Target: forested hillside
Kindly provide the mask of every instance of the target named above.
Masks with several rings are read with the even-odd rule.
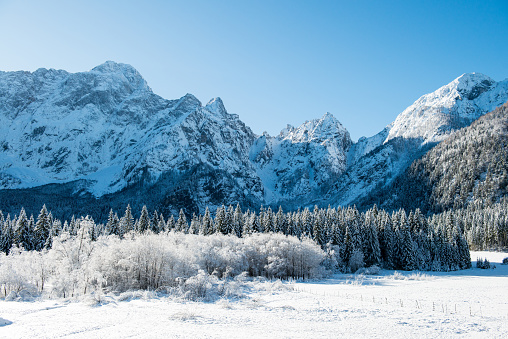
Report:
[[[377,194],[362,200],[358,205],[367,207],[374,203],[389,209],[402,207],[411,210],[419,208],[425,213],[437,213],[447,210],[467,207],[472,202],[480,201],[489,206],[498,201],[508,193],[508,103],[480,118],[471,125],[458,131],[417,160],[387,188],[379,190]]]

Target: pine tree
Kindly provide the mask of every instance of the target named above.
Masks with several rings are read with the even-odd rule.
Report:
[[[203,218],[199,232],[199,234],[204,235],[210,235],[214,233],[214,225],[208,207],[206,207],[205,213],[203,217]]]
[[[274,231],[274,219],[273,212],[271,208],[272,207],[268,207],[266,211],[264,212],[263,217],[262,223],[262,227],[265,233],[275,232]]]
[[[162,213],[159,216],[158,224],[157,229],[159,233],[162,232],[166,232],[167,230],[167,224]]]
[[[14,234],[14,229],[12,223],[10,219],[10,215],[8,214],[2,224],[2,231],[0,239],[0,251],[2,251],[7,254],[9,254],[9,252],[14,242],[15,235]]]
[[[348,263],[353,253],[356,249],[353,242],[350,229],[348,224],[346,227],[343,244],[344,243],[343,249],[341,252],[342,261],[345,263]]]
[[[130,204],[128,204],[124,215],[121,219],[120,222],[120,228],[122,238],[124,236],[123,235],[133,230],[134,230],[134,218],[133,218],[131,209]]]
[[[223,204],[222,206],[217,209],[215,219],[214,218],[215,231],[224,234],[228,234],[228,227],[226,223],[226,210]]]
[[[14,243],[24,248],[25,250],[30,251],[34,249],[33,243],[34,241],[33,230],[31,227],[30,222],[27,217],[24,208],[22,208],[19,216],[16,221],[16,227],[14,235]]]
[[[175,226],[175,231],[180,232],[187,232],[188,225],[186,217],[184,211],[183,213],[183,209],[180,209],[179,216]]]
[[[225,216],[225,223],[227,231],[227,234],[232,234],[234,231],[234,224],[233,226],[234,220],[234,212],[235,210],[232,205],[229,205]]]
[[[166,228],[168,232],[169,232],[175,229],[176,225],[176,223],[174,219],[174,217],[172,214],[168,220]]]
[[[275,216],[274,225],[274,231],[278,233],[285,233],[285,232],[287,228],[287,224],[286,217],[283,211],[281,206],[279,206],[279,209]]]
[[[108,221],[106,227],[108,233],[111,234],[120,236],[121,234],[120,225],[120,221],[117,214],[115,212],[113,215],[113,210],[111,209],[108,217]]]
[[[139,233],[144,233],[149,229],[150,225],[150,220],[147,208],[146,209],[146,205],[144,205],[142,209],[141,214],[136,226],[136,231]]]
[[[242,236],[244,236],[244,237],[253,233],[254,233],[255,229],[255,225],[257,218],[254,212],[250,213],[245,219],[245,220],[242,232]]]
[[[245,221],[239,204],[238,203],[234,212],[233,221],[233,232],[236,236],[240,237],[242,236],[243,226]]]
[[[363,248],[364,258],[366,266],[376,265],[380,262],[381,256],[379,241],[377,231],[377,227],[376,223],[377,219],[375,212],[369,210],[366,212],[365,217],[364,229],[365,229],[364,235]]]
[[[306,236],[304,235],[310,236],[313,224],[312,226],[312,218],[310,212],[308,208],[305,208],[302,213],[300,219],[300,230],[298,233],[302,236]]]
[[[37,219],[34,230],[34,249],[38,251],[42,250],[45,246],[49,246],[48,238],[50,237],[50,233],[52,228],[52,224],[50,222],[50,218],[47,210],[44,204]]]
[[[199,232],[200,226],[199,219],[195,213],[194,213],[192,217],[188,231],[189,234],[198,234]]]
[[[160,232],[159,223],[159,216],[157,210],[155,210],[151,218],[150,219],[150,223],[149,228],[152,233],[157,234]]]
[[[313,225],[312,238],[320,245],[323,247],[327,242],[326,235],[324,227],[325,223],[325,216],[323,210],[318,210],[316,205],[314,212],[313,223]]]

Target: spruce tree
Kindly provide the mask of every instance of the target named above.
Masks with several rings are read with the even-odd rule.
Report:
[[[171,214],[169,219],[168,219],[166,228],[168,232],[169,232],[175,229],[176,224],[174,218],[173,214],[172,216]]]
[[[131,204],[128,204],[124,215],[120,221],[121,235],[122,236],[127,233],[133,230],[134,230],[134,219],[132,215],[132,211],[130,205]]]
[[[136,231],[139,233],[145,233],[150,227],[150,220],[148,212],[146,205],[144,205],[142,209],[141,214],[136,226]]]
[[[236,236],[241,237],[243,229],[244,222],[245,222],[242,211],[239,204],[238,203],[234,212],[233,221],[233,232]]]
[[[195,213],[194,213],[192,217],[188,231],[189,234],[198,234],[199,232],[200,226],[199,219]]]
[[[186,217],[184,211],[183,213],[183,209],[180,209],[179,216],[175,226],[175,231],[180,232],[187,232],[188,225]]]
[[[0,251],[2,251],[7,254],[9,254],[9,252],[14,242],[15,235],[14,234],[14,229],[12,223],[10,219],[10,215],[7,215],[7,216],[3,222],[2,229],[2,233],[0,239]]]
[[[277,233],[285,233],[287,229],[287,224],[286,217],[283,211],[281,206],[280,205],[277,214],[276,212],[274,223],[274,231]]]
[[[223,205],[217,209],[215,219],[214,218],[214,223],[215,231],[219,233],[226,234],[228,233],[228,228],[226,224],[226,210],[224,205]]]
[[[14,243],[24,248],[25,250],[30,251],[34,249],[34,244],[33,246],[34,240],[33,229],[31,228],[31,224],[29,220],[26,215],[24,208],[22,208],[19,216],[16,221],[16,227],[14,237]]]
[[[363,251],[364,255],[364,259],[366,266],[376,265],[380,262],[381,256],[379,241],[377,231],[377,227],[376,223],[377,219],[375,212],[368,210],[365,215],[364,232]]]
[[[150,223],[149,228],[154,234],[158,234],[160,232],[159,223],[160,218],[159,217],[157,210],[155,210],[151,218],[150,219]]]
[[[48,238],[50,237],[50,233],[52,228],[52,226],[48,212],[45,205],[43,205],[36,222],[34,230],[34,249],[38,251],[42,250],[45,246],[49,246]]]
[[[199,234],[204,235],[210,235],[214,233],[214,225],[208,207],[206,207],[205,213],[202,220],[201,227],[199,231]]]
[[[242,236],[244,236],[244,237],[253,233],[254,233],[255,228],[254,224],[255,224],[257,219],[255,213],[253,212],[246,217],[245,220],[242,232]]]

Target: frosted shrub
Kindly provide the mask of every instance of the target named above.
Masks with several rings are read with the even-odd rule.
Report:
[[[380,272],[380,267],[376,265],[366,268],[361,268],[355,272],[356,274],[371,275],[378,275]]]
[[[247,270],[249,263],[245,251],[245,247],[242,239],[235,236],[218,234],[214,234],[209,236],[197,235],[185,235],[188,245],[197,247],[197,252],[199,256],[198,262],[200,267],[209,274],[213,274],[220,278],[225,278],[238,275]]]
[[[350,258],[349,263],[349,267],[351,271],[351,272],[355,272],[361,268],[365,266],[364,260],[364,256],[361,250],[354,250]]]
[[[98,302],[103,302],[107,295],[139,290],[172,292],[189,299],[203,299],[219,297],[241,297],[247,275],[271,278],[307,278],[318,277],[323,271],[321,264],[325,256],[319,245],[310,239],[299,240],[295,237],[278,234],[254,234],[245,238],[218,234],[207,236],[174,232],[154,234],[149,231],[143,234],[127,233],[122,240],[117,235],[100,236],[93,242],[89,233],[94,222],[87,218],[82,218],[78,223],[78,230],[74,236],[65,231],[53,239],[53,246],[49,251],[31,252],[13,248],[9,255],[0,254],[0,287],[3,298],[12,293],[12,298],[18,298],[18,293],[24,290],[33,295],[47,290],[46,286],[51,286],[50,295],[66,298],[88,295]],[[131,299],[133,294],[121,294],[120,298]]]
[[[210,290],[211,291],[214,284],[217,284],[217,278],[208,274],[201,270],[198,274],[189,278],[180,286],[180,290],[182,294],[186,299],[195,300],[201,300],[208,296]]]
[[[184,279],[197,274],[196,256],[180,238],[180,236],[174,233],[157,235],[149,233],[150,234],[136,235],[122,241],[115,237],[109,237],[104,244],[104,249],[97,253],[93,261],[93,271],[99,272],[102,279],[95,281],[108,290],[120,292],[132,289],[139,289],[158,290],[178,285],[178,279]]]
[[[255,276],[261,275],[270,278],[306,278],[317,277],[323,273],[320,264],[323,260],[325,256],[324,251],[311,239],[305,238],[300,241],[295,237],[288,236],[280,234],[266,234],[256,233],[245,238],[244,241],[248,248],[246,251],[249,263],[249,271],[250,275]]]
[[[10,299],[15,300],[20,292],[25,291],[24,294],[37,295],[39,291],[37,287],[36,280],[32,274],[32,270],[34,267],[32,264],[32,254],[14,246],[7,257],[4,253],[0,253],[0,296],[7,298],[10,294]]]
[[[49,258],[53,266],[54,273],[51,280],[53,288],[53,294],[60,297],[72,297],[77,295],[86,294],[89,287],[92,282],[93,273],[90,268],[90,264],[96,248],[100,246],[100,242],[95,242],[91,240],[90,232],[93,227],[93,221],[87,218],[82,218],[79,222],[79,228],[75,237],[66,232],[53,239],[53,247],[48,253]]]
[[[340,255],[340,247],[337,245],[331,245],[329,242],[326,247],[325,257],[322,263],[322,266],[328,271],[332,273],[340,270],[344,265],[344,264]]]

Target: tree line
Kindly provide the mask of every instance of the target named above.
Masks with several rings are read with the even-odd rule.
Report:
[[[285,213],[280,207],[276,212],[269,207],[254,211],[242,211],[240,206],[221,206],[212,214],[208,208],[203,215],[193,215],[189,221],[182,209],[176,219],[172,214],[167,219],[156,211],[151,212],[144,206],[136,220],[129,204],[121,217],[111,209],[107,223],[96,223],[89,217],[85,218],[93,225],[89,228],[90,238],[95,242],[100,236],[115,235],[121,239],[131,232],[139,234],[177,232],[207,236],[217,233],[241,238],[256,233],[278,233],[303,239],[313,239],[328,255],[327,265],[344,272],[375,265],[390,269],[407,270],[452,270],[470,268],[471,264],[467,240],[477,243],[477,227],[471,226],[471,220],[490,221],[487,217],[472,218],[464,210],[446,212],[429,218],[424,216],[419,209],[408,213],[403,209],[390,213],[375,206],[362,213],[354,206],[322,209],[317,207]],[[64,232],[76,236],[80,218],[62,222],[56,218],[43,206],[37,218],[27,216],[23,208],[14,218],[0,214],[0,249],[7,254],[13,245],[29,250],[38,251],[51,248],[53,239]],[[493,239],[506,241],[506,214],[498,214],[503,216],[503,224],[498,222],[495,229],[504,231],[503,236],[483,236],[488,240],[484,245]],[[474,213],[481,214],[483,210],[478,209]]]

